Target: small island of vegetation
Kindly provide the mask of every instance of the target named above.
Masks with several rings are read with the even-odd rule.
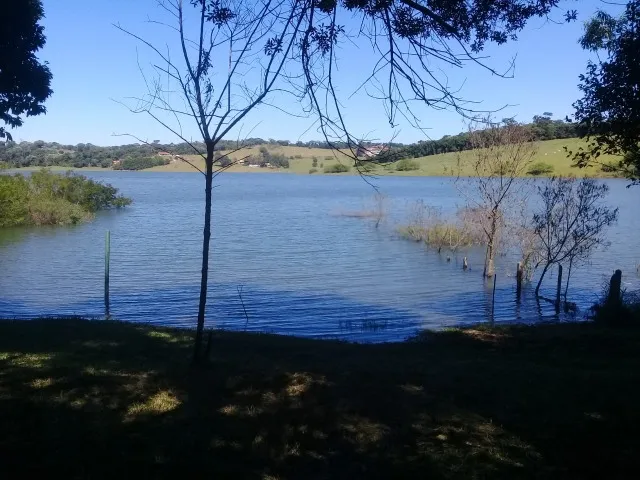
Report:
[[[132,203],[131,199],[118,194],[118,189],[109,184],[104,184],[71,172],[61,175],[43,169],[28,176],[19,174],[11,175],[0,175],[0,227],[7,227],[31,225],[68,225],[90,220],[97,211],[123,207]]]

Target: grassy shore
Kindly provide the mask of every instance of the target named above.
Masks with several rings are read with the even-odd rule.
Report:
[[[70,320],[40,320],[32,321],[0,321],[0,446],[3,456],[0,469],[3,478],[193,478],[328,479],[384,478],[573,479],[633,478],[640,467],[640,438],[635,431],[640,422],[640,329],[610,330],[591,324],[556,325],[448,331],[430,334],[420,340],[398,344],[360,345],[267,335],[221,332],[214,334],[210,364],[200,369],[189,369],[192,332],[113,322]]]
[[[353,161],[341,151],[334,151],[326,149],[289,146],[265,145],[271,154],[281,154],[289,159],[290,169],[255,168],[238,164],[227,170],[231,172],[242,173],[277,173],[308,174],[313,167],[316,171],[314,175],[323,175],[324,168],[337,164],[352,165]],[[474,174],[468,164],[473,155],[471,151],[435,155],[413,159],[419,167],[415,170],[398,171],[396,163],[386,165],[368,164],[369,173],[378,176],[392,175],[397,176],[448,176],[457,175],[466,176]],[[588,176],[602,178],[614,178],[615,174],[603,171],[600,166],[595,166],[579,169],[572,166],[572,161],[565,155],[564,146],[573,151],[586,144],[580,139],[564,139],[538,142],[538,151],[532,163],[542,162],[552,166],[553,170],[542,176]],[[173,172],[196,172],[195,168],[179,160],[166,165],[151,168],[142,171]],[[234,160],[258,155],[260,146],[255,146],[232,153],[228,156]],[[185,155],[186,159],[203,171],[205,167],[203,158],[193,155]],[[606,163],[616,162],[618,158],[610,156],[601,156],[598,161]],[[90,167],[77,169],[90,171],[109,170],[103,168]],[[352,167],[348,172],[337,175],[358,175],[357,171]],[[68,167],[50,167],[54,170],[68,170]],[[40,169],[30,167],[22,170],[35,170]],[[459,160],[462,165],[461,169],[457,168]],[[312,166],[316,159],[316,167]]]
[[[323,168],[340,162],[346,165],[351,165],[353,161],[340,151],[312,148],[287,146],[283,147],[268,145],[268,150],[274,154],[280,153],[289,158],[290,168],[276,170],[236,166],[230,168],[229,172],[258,173],[284,173],[307,174],[313,168],[313,157],[317,159],[316,175],[323,174]],[[474,174],[467,164],[474,152],[466,151],[460,154],[456,153],[441,154],[413,159],[418,165],[418,170],[398,171],[395,164],[391,164],[382,166],[371,164],[371,173],[375,175],[418,176],[448,176],[460,174],[464,176]],[[571,150],[575,151],[586,143],[578,139],[564,139],[538,142],[538,151],[532,163],[543,162],[552,166],[553,170],[544,176],[588,176],[610,178],[615,175],[604,171],[598,166],[581,169],[572,167],[572,162],[567,156],[564,150],[565,146]],[[149,171],[187,172],[195,170],[186,163],[180,161],[168,165],[155,167]],[[232,154],[229,157],[235,160],[251,155],[257,155],[260,147],[251,147]],[[196,156],[186,156],[188,160],[204,170],[204,161]],[[604,156],[598,159],[602,162],[614,162],[617,158]],[[354,175],[359,173],[353,167],[350,172],[339,175]],[[462,162],[462,168],[459,172],[458,161]]]

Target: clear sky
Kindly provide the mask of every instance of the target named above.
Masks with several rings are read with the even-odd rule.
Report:
[[[163,33],[146,21],[159,13],[153,0],[44,0],[46,44],[39,57],[48,62],[53,74],[53,95],[47,102],[47,115],[26,119],[24,126],[12,131],[15,141],[34,140],[56,141],[63,144],[90,143],[101,145],[132,143],[133,139],[113,136],[120,133],[130,133],[146,140],[158,139],[165,143],[180,141],[148,117],[133,114],[116,101],[143,94],[145,89],[138,66],[138,60],[147,61],[141,45],[112,26],[117,23],[154,41],[164,42]],[[488,62],[499,70],[505,68],[516,55],[515,77],[510,79],[498,78],[476,68],[452,69],[446,73],[452,86],[462,86],[461,94],[467,99],[481,102],[480,108],[495,109],[508,105],[496,117],[515,116],[518,121],[529,121],[533,115],[548,111],[560,118],[572,113],[571,105],[578,97],[578,76],[584,72],[589,56],[577,43],[582,31],[583,21],[598,8],[610,8],[598,0],[569,1],[554,16],[559,21],[565,8],[579,8],[579,21],[569,24],[556,24],[538,19],[531,21],[516,42],[488,48],[485,53],[491,56]],[[396,141],[409,142],[456,133],[466,128],[458,114],[422,108],[417,111],[423,125],[429,129],[426,134],[403,122],[393,130],[388,124],[381,103],[361,94],[347,100],[348,95],[366,75],[372,52],[345,42],[339,52],[343,82],[340,87],[345,99],[344,107],[356,135],[387,140],[396,134]],[[242,125],[242,132],[265,138],[299,140],[321,139],[321,135],[313,128],[313,120],[292,117],[265,106],[252,114]],[[196,130],[191,128],[189,136],[195,137]]]

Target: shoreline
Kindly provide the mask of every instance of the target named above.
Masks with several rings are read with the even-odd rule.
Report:
[[[38,171],[44,168],[56,172],[111,172],[144,173],[201,173],[192,168],[178,169],[169,169],[161,167],[139,170],[118,170],[110,168],[94,167],[80,167],[50,166],[48,167],[29,167],[11,168],[4,170],[4,173],[17,173]],[[227,170],[224,174],[259,174],[263,175],[276,174],[283,174],[295,176],[318,176],[339,177],[360,176],[359,172],[355,170],[343,173],[325,173],[320,171],[312,174],[285,168],[277,169],[240,167]],[[474,175],[454,175],[449,172],[435,173],[431,172],[411,171],[405,172],[391,171],[385,172],[383,168],[377,168],[364,174],[371,177],[416,177],[439,178],[474,178]],[[556,174],[528,175],[515,177],[525,179],[540,179],[556,177],[563,178],[573,177],[580,178],[593,178],[601,180],[629,180],[623,176],[591,171],[584,169],[576,168],[576,172],[569,175]]]

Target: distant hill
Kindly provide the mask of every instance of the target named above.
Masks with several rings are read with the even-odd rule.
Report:
[[[204,163],[202,158],[194,154],[193,147],[185,143],[168,145],[158,143],[101,147],[90,144],[64,145],[53,142],[36,141],[0,144],[0,162],[12,168],[38,167],[103,168],[122,170],[195,171],[192,166],[180,160],[181,156],[203,171]],[[216,148],[217,165],[245,162],[229,166],[229,171],[244,172],[263,172],[286,171],[294,173],[324,173],[326,169],[333,172],[338,162],[350,167],[354,162],[340,150],[332,150],[326,141],[293,142],[285,140],[266,140],[259,138],[251,138],[243,141],[242,148],[238,151],[238,143],[233,141],[221,141]],[[367,164],[370,173],[377,175],[393,174],[398,175],[430,176],[451,175],[460,158],[469,158],[471,145],[467,131],[456,135],[447,135],[438,140],[427,140],[408,145],[394,143],[376,146],[363,141],[361,151],[369,149],[384,151],[382,155],[370,158],[372,162]],[[534,117],[532,122],[525,126],[540,146],[535,162],[539,164],[535,171],[544,175],[613,176],[599,167],[580,169],[573,168],[564,151],[565,146],[574,151],[585,142],[574,137],[580,136],[576,124],[550,118],[552,114],[547,113]],[[609,163],[618,159],[600,157],[601,162]],[[201,151],[205,151],[204,144],[195,142],[195,146]],[[347,173],[358,173],[352,168]]]
[[[353,161],[341,152],[315,148],[264,145],[271,153],[282,154],[289,159],[289,169],[254,168],[243,165],[235,165],[229,168],[229,172],[288,172],[300,174],[307,174],[313,169],[317,170],[316,174],[323,173],[324,168],[339,163],[352,166]],[[553,175],[566,176],[571,175],[578,176],[613,177],[613,175],[596,166],[583,169],[572,167],[572,163],[564,151],[565,146],[574,151],[586,142],[576,138],[537,142],[538,150],[533,163],[545,163],[552,169],[543,174],[547,176]],[[370,164],[368,168],[371,174],[378,175],[427,176],[449,176],[456,167],[460,156],[463,161],[472,155],[472,150],[425,156],[411,159],[417,166],[417,170],[398,170],[399,161],[382,165]],[[166,165],[152,168],[151,171],[166,171],[180,172],[195,171],[191,166],[178,160]],[[256,146],[230,154],[229,157],[234,161],[258,155],[260,146]],[[187,159],[199,168],[204,169],[204,161],[196,156],[187,156]],[[607,162],[617,161],[616,157],[602,157],[600,161]],[[355,168],[344,174],[358,174]],[[472,174],[463,170],[462,174]]]
[[[45,142],[40,140],[35,142],[7,143],[0,143],[0,161],[17,168],[28,167],[64,166],[76,168],[94,167],[138,170],[171,163],[175,155],[193,155],[194,147],[201,152],[207,151],[202,142],[174,144],[162,144],[157,141],[147,144],[136,143],[127,145],[103,147],[88,144],[64,145],[54,142]],[[375,145],[370,142],[361,142],[358,151],[384,151],[394,159],[413,158],[468,150],[471,146],[468,132],[463,132],[456,135],[447,135],[437,140],[427,140],[408,145],[397,143],[387,143],[383,145]],[[328,157],[333,155],[331,146],[325,141],[291,142],[287,140],[266,140],[259,138],[247,138],[240,143],[244,150],[248,149],[255,155],[260,146],[265,147],[271,151],[276,151],[281,148],[287,150],[280,153],[288,157]],[[552,120],[550,112],[534,117],[532,123],[525,125],[530,131],[532,139],[540,141],[578,137],[578,129],[575,124],[559,120]],[[216,149],[221,153],[238,148],[238,142],[225,140],[217,144]],[[332,146],[340,149],[348,146],[339,142]],[[513,121],[505,118],[504,123]]]

